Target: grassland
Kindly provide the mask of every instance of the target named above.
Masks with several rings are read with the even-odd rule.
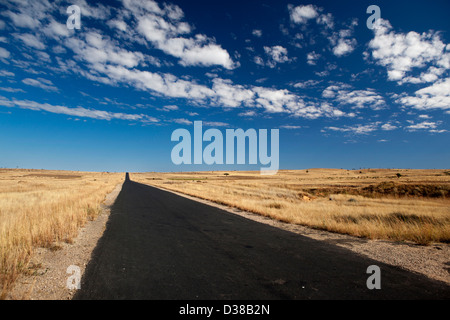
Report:
[[[294,171],[280,171],[276,176],[260,176],[258,172],[214,172],[180,173],[141,173],[131,174],[131,179],[142,183],[175,191],[276,219],[285,222],[298,224],[318,229],[372,239],[383,239],[399,241],[409,241],[425,245],[433,242],[450,243],[450,170],[399,170],[377,169],[355,170],[319,169]]]
[[[99,213],[101,204],[107,194],[113,190],[116,185],[123,181],[124,175],[115,173],[99,173],[29,170],[14,170],[0,169],[0,299],[4,297],[20,273],[27,272],[27,264],[31,255],[36,247],[46,247],[56,251],[60,242],[70,243],[76,237],[80,227],[84,225],[86,221],[95,219]]]
[[[131,180],[187,194],[283,221],[319,229],[373,239],[385,239],[401,241],[411,241],[422,245],[434,242],[450,243],[450,170],[387,170],[383,169],[357,170],[311,169],[294,171],[280,171],[276,176],[260,176],[258,172],[207,172],[185,173],[131,173]],[[19,274],[29,272],[28,262],[35,248],[42,247],[58,250],[58,243],[64,242],[71,243],[81,227],[89,220],[96,219],[105,196],[124,180],[124,174],[29,170],[14,170],[0,169],[0,299],[5,296]]]

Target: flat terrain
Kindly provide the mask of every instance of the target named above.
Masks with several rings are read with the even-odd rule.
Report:
[[[311,169],[307,170],[280,171],[276,176],[262,176],[257,172],[207,172],[185,173],[133,173],[133,179],[138,182],[182,193],[258,214],[282,221],[333,232],[371,239],[379,239],[399,241],[407,241],[419,244],[450,243],[450,170],[371,169],[355,170],[329,169]]]
[[[188,299],[269,298],[354,298],[359,295],[364,298],[448,298],[449,270],[450,206],[449,193],[450,179],[449,170],[393,170],[379,169],[353,170],[315,169],[279,172],[276,176],[261,177],[258,172],[140,173],[131,174],[132,181],[126,181],[116,203],[112,206],[106,230],[102,227],[108,218],[104,217],[84,231],[85,222],[96,220],[106,195],[124,182],[124,174],[11,169],[0,169],[0,298],[29,297],[40,299],[72,297],[65,287],[67,264],[80,264],[85,271],[83,286],[75,298],[184,298]],[[371,263],[382,267],[382,292],[368,291],[365,282],[368,276],[365,271]],[[19,276],[24,280],[16,291],[10,292]]]
[[[36,249],[42,247],[58,251],[65,243],[70,244],[77,235],[80,228],[88,221],[96,219],[106,195],[112,191],[124,178],[124,174],[60,171],[35,170],[19,169],[0,169],[0,299],[5,297],[12,287],[18,276],[25,273],[34,273],[39,266],[29,265],[30,259]]]
[[[384,264],[323,241],[319,241],[246,219],[240,216],[149,186],[127,180],[113,207],[104,235],[99,241],[83,277],[80,291],[75,295],[75,299],[450,299],[449,285],[429,279],[424,276]],[[366,283],[368,276],[365,271],[371,265],[377,265],[381,268],[382,290],[368,290]]]

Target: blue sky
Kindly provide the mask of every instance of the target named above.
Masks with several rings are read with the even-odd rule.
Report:
[[[193,122],[201,120],[206,128],[280,129],[280,169],[300,169],[316,167],[343,168],[449,168],[450,66],[450,3],[446,1],[235,1],[84,1],[9,1],[0,3],[0,167],[100,171],[175,171],[259,169],[260,166],[175,166],[169,157],[175,144],[170,138],[174,129],[185,128],[193,132]],[[67,7],[75,4],[81,8],[81,29],[67,29]],[[379,28],[372,30],[366,26],[368,6],[375,4],[382,10]]]

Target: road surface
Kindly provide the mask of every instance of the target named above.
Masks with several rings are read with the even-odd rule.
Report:
[[[221,300],[226,299],[238,300],[311,299],[450,299],[449,286],[417,274],[384,264],[356,254],[346,249],[262,224],[204,204],[152,187],[131,181],[128,176],[112,209],[107,227],[95,250],[83,276],[81,287],[74,298],[79,299]],[[368,290],[366,282],[369,276],[366,272],[370,265],[379,265],[381,272],[381,290]]]

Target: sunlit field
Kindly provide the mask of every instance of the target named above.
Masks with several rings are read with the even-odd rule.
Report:
[[[450,242],[450,170],[403,170],[371,169],[359,170],[311,169],[295,171],[280,171],[276,176],[262,176],[257,172],[212,172],[190,173],[141,173],[131,174],[131,179],[142,183],[175,191],[255,213],[282,221],[334,232],[372,239],[381,239],[412,242],[425,245],[434,242]]]
[[[141,173],[131,173],[130,177],[133,181],[175,191],[258,214],[282,221],[324,230],[367,238],[406,241],[424,245],[435,242],[450,243],[450,170],[397,170],[375,169],[355,170],[311,169],[294,171],[280,171],[276,176],[262,176],[257,172]],[[100,211],[100,207],[105,198],[125,177],[123,173],[91,173],[83,172],[1,169],[0,177],[0,298],[4,297],[13,285],[18,275],[28,272],[28,262],[35,248],[42,246],[56,251],[62,242],[71,243],[85,223],[96,218]]]
[[[107,194],[113,190],[116,185],[123,181],[124,174],[112,173],[94,173],[59,171],[23,170],[13,170],[1,169],[0,174],[0,298],[4,297],[20,273],[26,272],[28,261],[35,247],[47,247],[53,250],[58,250],[58,243],[64,242],[71,243],[76,236],[80,228],[89,220],[94,220],[100,212],[100,206]]]

